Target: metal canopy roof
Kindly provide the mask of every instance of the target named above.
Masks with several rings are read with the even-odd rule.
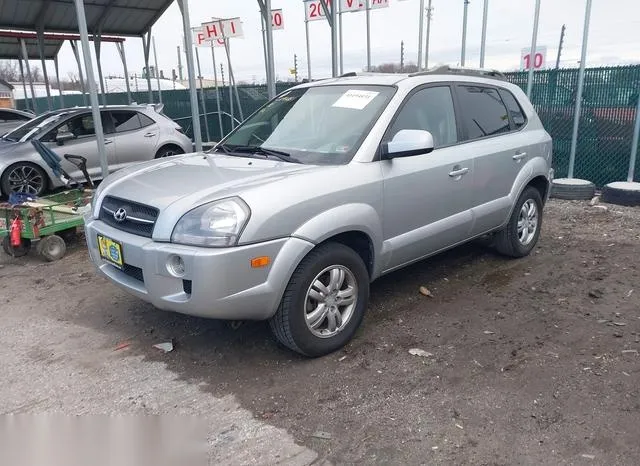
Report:
[[[98,33],[99,28],[102,34],[132,36],[140,36],[147,32],[174,0],[85,0],[84,5],[89,33]],[[79,29],[75,8],[73,0],[0,0],[0,29],[7,29],[36,31],[42,28],[46,31],[72,33],[77,33]]]
[[[30,32],[6,31],[0,30],[0,59],[15,59],[22,58],[22,52],[20,43],[20,39],[24,39],[29,59],[39,60],[40,58],[36,33]],[[65,40],[80,40],[79,34],[60,34],[44,33],[44,56],[45,60],[51,60],[55,58],[59,51]],[[100,39],[104,42],[124,42],[124,38],[104,36]],[[90,41],[94,38],[90,36]]]
[[[0,59],[7,59],[14,60],[22,57],[22,52],[19,40],[15,38],[5,37],[0,36]],[[57,40],[45,39],[44,42],[44,58],[47,60],[53,60],[57,55],[64,41]],[[39,60],[40,58],[37,41],[36,38],[25,39],[25,43],[29,59]]]

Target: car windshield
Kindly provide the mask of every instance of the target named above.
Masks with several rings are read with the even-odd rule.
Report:
[[[234,154],[234,149],[245,151],[249,148],[262,149],[262,153],[272,150],[291,157],[292,161],[311,164],[342,164],[350,161],[397,88],[391,86],[327,85],[293,90],[281,95],[263,107],[248,119],[226,138],[221,143],[222,148],[212,149],[217,152],[221,150]]]
[[[22,125],[4,135],[2,139],[14,142],[25,141],[30,139],[40,134],[51,125],[58,121],[68,113],[66,112],[47,112],[28,121]]]

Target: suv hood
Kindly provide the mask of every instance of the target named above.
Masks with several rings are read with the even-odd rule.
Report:
[[[231,196],[240,195],[244,191],[281,180],[294,174],[324,168],[317,166],[296,164],[275,160],[213,154],[195,154],[138,164],[117,172],[107,178],[97,200],[99,204],[103,195],[108,195],[156,207],[160,210],[160,217],[173,215],[180,217],[190,210],[205,203]]]

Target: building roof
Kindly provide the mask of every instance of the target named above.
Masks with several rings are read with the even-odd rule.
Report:
[[[88,29],[89,33],[97,33],[99,28],[104,35],[140,36],[147,32],[174,0],[84,0],[84,5]],[[41,25],[48,32],[76,33],[79,31],[74,0],[0,0],[0,29],[8,29],[32,31],[37,31]]]
[[[14,88],[14,86],[8,82],[2,79],[0,79],[0,85],[1,85],[8,88],[9,90],[13,90]]]

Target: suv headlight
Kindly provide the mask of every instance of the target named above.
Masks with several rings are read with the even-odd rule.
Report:
[[[172,243],[208,247],[227,247],[236,245],[250,215],[250,210],[246,203],[237,197],[233,197],[208,203],[191,210],[180,219],[174,228],[171,239]]]

